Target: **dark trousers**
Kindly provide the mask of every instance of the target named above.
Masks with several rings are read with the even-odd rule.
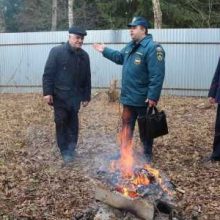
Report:
[[[64,156],[66,155],[73,156],[75,148],[77,144],[78,138],[78,129],[79,125],[78,118],[78,111],[76,111],[73,107],[71,108],[66,108],[62,106],[58,105],[59,106],[54,106],[54,110],[56,127],[56,133],[57,143],[61,153],[63,157]]]
[[[132,139],[136,121],[138,117],[144,117],[146,114],[147,107],[140,107],[124,105],[123,107],[122,120],[122,130],[128,128],[127,134],[126,134],[128,141]],[[144,151],[145,155],[152,156],[153,139],[147,139],[143,140],[140,136],[141,140],[141,141],[144,147]],[[141,129],[142,129],[139,125],[139,133],[141,133]]]
[[[220,104],[218,104],[216,117],[215,128],[215,133],[213,145],[213,149],[212,158],[215,159],[220,159]]]

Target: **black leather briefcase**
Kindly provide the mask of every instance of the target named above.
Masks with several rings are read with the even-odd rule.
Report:
[[[138,117],[138,121],[140,136],[141,140],[143,141],[147,139],[151,139],[156,138],[160,136],[168,134],[168,128],[167,124],[166,115],[164,111],[157,111],[159,110],[155,107],[151,107],[153,108],[147,108],[146,115],[143,117]]]

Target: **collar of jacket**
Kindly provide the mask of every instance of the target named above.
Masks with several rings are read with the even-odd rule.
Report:
[[[75,55],[81,59],[83,60],[84,58],[84,54],[82,49],[81,48],[77,49],[74,48],[70,46],[69,42],[67,41],[66,45],[65,45],[68,52]]]
[[[147,34],[139,43],[141,46],[146,47],[148,45],[149,41],[153,40],[152,39],[152,35],[151,34]],[[136,42],[132,41],[131,40],[130,45],[132,45]]]
[[[77,49],[73,47],[72,48],[67,40],[66,47],[67,49],[70,53],[74,53],[81,54],[81,49]]]

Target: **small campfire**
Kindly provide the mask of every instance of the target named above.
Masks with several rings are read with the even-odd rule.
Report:
[[[125,127],[120,134],[119,138],[120,142],[120,156],[110,160],[98,170],[97,175],[98,182],[96,189],[96,199],[120,209],[125,209],[144,219],[153,219],[155,209],[168,213],[175,207],[174,202],[174,185],[163,175],[156,169],[152,168],[143,158],[143,155],[139,155],[133,151],[133,141],[128,139],[129,130]]]

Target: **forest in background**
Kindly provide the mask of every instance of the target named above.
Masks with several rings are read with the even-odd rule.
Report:
[[[219,0],[110,0],[30,0],[0,0],[0,32],[32,32],[36,31],[65,30],[72,24],[82,26],[88,30],[111,29],[125,29],[133,16],[141,15],[147,18],[151,24],[151,28],[220,28],[220,4]],[[158,13],[159,15],[159,26],[156,25],[155,20],[158,19]],[[155,11],[155,6],[157,7]]]

